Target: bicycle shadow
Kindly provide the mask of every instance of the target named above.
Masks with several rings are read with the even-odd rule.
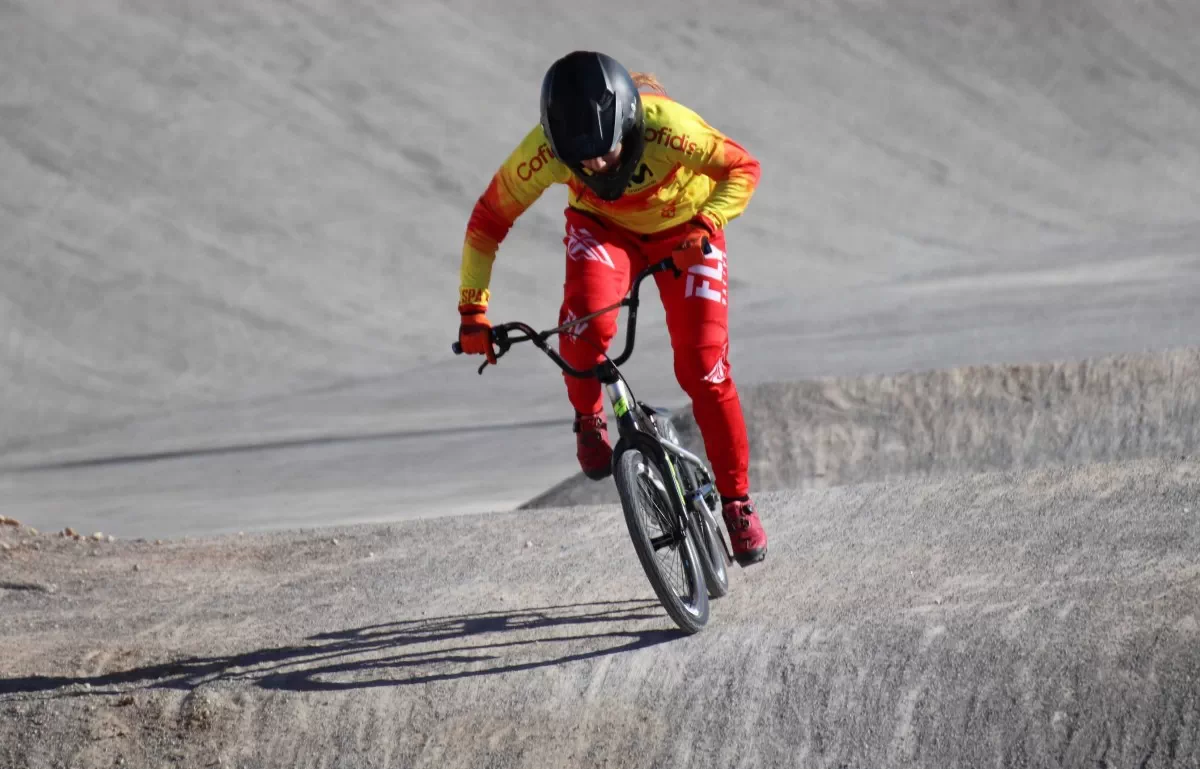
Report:
[[[585,603],[397,621],[310,636],[302,644],[261,649],[234,655],[188,658],[94,676],[32,676],[20,678],[0,678],[0,694],[48,692],[87,685],[86,694],[117,694],[132,688],[192,689],[216,681],[245,681],[268,690],[324,691],[418,684],[524,671],[637,650],[685,636],[678,629],[638,628],[640,622],[666,619],[657,601],[631,600]]]

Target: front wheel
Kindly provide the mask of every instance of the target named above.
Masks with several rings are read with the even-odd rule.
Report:
[[[615,465],[614,474],[630,536],[644,571],[661,603],[678,626],[688,634],[696,633],[706,625],[709,614],[709,602],[706,582],[693,539],[686,527],[682,529],[666,484],[668,476],[656,461],[635,448],[629,448],[621,453]]]

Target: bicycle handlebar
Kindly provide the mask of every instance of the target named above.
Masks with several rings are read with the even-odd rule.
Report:
[[[634,345],[639,291],[642,281],[649,276],[669,269],[675,271],[677,277],[681,274],[668,257],[641,271],[635,279],[629,295],[618,303],[580,318],[571,320],[568,324],[540,332],[522,322],[510,322],[493,326],[490,332],[492,342],[498,349],[495,356],[497,360],[508,351],[512,344],[527,341],[531,341],[558,365],[566,374],[579,378],[589,378],[597,376],[597,369],[583,370],[575,368],[562,359],[560,355],[549,346],[546,340],[550,337],[582,322],[623,306],[629,307],[630,311],[627,324],[625,349],[612,363],[617,366],[624,364],[632,354]],[[459,342],[454,342],[450,347],[456,356],[463,353]],[[509,335],[510,330],[522,332],[524,336],[514,338]],[[479,368],[481,375],[489,362],[485,361]]]

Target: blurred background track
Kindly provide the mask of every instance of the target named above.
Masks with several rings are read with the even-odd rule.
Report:
[[[312,516],[387,519],[520,504],[576,471],[568,408],[558,371],[527,349],[479,379],[473,362],[451,356],[460,243],[470,207],[500,162],[537,118],[537,89],[548,62],[574,47],[595,47],[660,76],[670,92],[749,148],[763,163],[763,181],[746,215],[729,227],[734,373],[740,384],[923,370],[966,364],[1046,362],[1193,344],[1200,324],[1200,48],[1194,45],[1200,7],[1190,3],[1034,2],[757,3],[605,4],[604,21],[551,2],[516,2],[485,12],[468,2],[292,2],[147,4],[130,0],[48,3],[0,2],[0,399],[0,465],[6,468],[174,453],[171,495],[181,504],[238,482],[207,450],[226,446],[284,447],[238,455],[236,472],[268,476],[304,442],[309,484],[327,483],[345,509],[306,510],[301,499],[255,518],[254,524],[288,526]],[[492,317],[551,324],[562,283],[562,188],[555,188],[518,223],[497,259]],[[241,525],[231,518],[126,511],[82,501],[33,518],[45,525],[88,517],[121,534]],[[677,406],[684,399],[662,357],[669,350],[652,295],[629,376],[642,397]],[[359,444],[370,463],[346,489],[337,485],[349,438],[413,433],[428,437]],[[89,469],[98,486],[137,493],[141,474],[102,463]],[[461,431],[516,423],[526,428]]]

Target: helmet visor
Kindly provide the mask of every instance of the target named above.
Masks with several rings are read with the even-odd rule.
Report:
[[[621,137],[615,132],[615,102],[610,94],[599,103],[593,102],[577,105],[564,105],[552,115],[552,126],[558,151],[563,161],[569,164],[578,163],[588,159],[603,157],[616,149]]]

